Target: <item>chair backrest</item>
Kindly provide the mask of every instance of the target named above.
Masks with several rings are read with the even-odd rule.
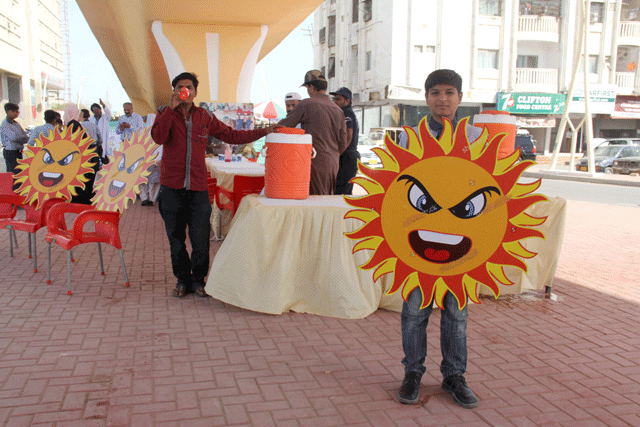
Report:
[[[213,204],[215,200],[215,196],[217,188],[217,179],[215,178],[210,178],[212,177],[208,178],[208,192],[211,204],[212,203]]]
[[[0,173],[0,195],[13,195],[17,194],[13,191],[13,173],[9,172],[4,173]],[[5,218],[13,218],[16,212],[17,206],[10,203],[0,203],[0,217]]]
[[[250,176],[236,175],[234,178],[234,189],[233,193],[234,203],[234,213],[238,207],[243,197],[249,194],[260,194],[264,186],[264,176]]]

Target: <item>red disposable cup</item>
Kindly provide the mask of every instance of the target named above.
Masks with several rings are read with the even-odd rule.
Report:
[[[179,94],[179,98],[182,100],[185,100],[189,98],[190,92],[188,88],[182,88]]]

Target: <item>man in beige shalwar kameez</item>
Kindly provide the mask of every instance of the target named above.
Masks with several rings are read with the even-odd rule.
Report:
[[[336,178],[338,172],[340,155],[348,146],[346,123],[342,109],[335,104],[327,93],[328,85],[326,79],[319,70],[312,70],[306,73],[304,85],[310,97],[301,101],[279,124],[288,127],[294,127],[299,123],[305,132],[312,135],[312,144],[317,153],[311,164],[310,195],[330,195],[334,193]]]

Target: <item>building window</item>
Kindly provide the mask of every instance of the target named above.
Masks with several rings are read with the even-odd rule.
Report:
[[[431,54],[435,54],[435,46],[425,46],[425,53]]]
[[[588,73],[595,74],[597,74],[597,65],[599,56],[597,55],[589,55],[588,62]],[[579,72],[584,74],[584,62],[582,57],[580,60]]]
[[[335,56],[331,56],[330,58],[329,56],[328,71],[328,78],[334,78],[335,76]]]
[[[372,19],[372,0],[364,0],[362,1],[363,5],[363,19],[366,23]]]
[[[324,27],[320,29],[319,34],[319,43],[321,44],[325,43],[326,39],[326,27]]]
[[[603,22],[604,12],[604,3],[598,2],[592,2],[590,8],[590,23],[601,23]]]
[[[352,22],[355,23],[359,21],[359,0],[352,0]]]
[[[487,16],[501,16],[501,0],[479,0],[479,14]]]
[[[365,57],[365,71],[370,71],[371,69],[371,65],[372,53],[371,51],[367,51]]]
[[[517,60],[516,67],[519,68],[538,68],[538,56],[528,55],[518,55]]]
[[[336,15],[332,15],[328,17],[329,24],[328,27],[329,27],[328,34],[328,46],[330,47],[334,47],[336,43]]]
[[[494,69],[498,68],[498,50],[489,50],[479,49],[477,57],[477,68]]]
[[[423,53],[423,46],[421,45],[415,45],[414,48],[414,52],[419,53]]]

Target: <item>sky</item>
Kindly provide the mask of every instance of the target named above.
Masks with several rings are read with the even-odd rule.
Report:
[[[104,54],[98,42],[90,29],[75,0],[69,0],[69,13],[71,61],[71,100],[76,102],[80,91],[80,102],[88,107],[100,98],[111,105],[114,113],[122,111],[122,104],[129,99],[118,79],[112,66]],[[310,36],[306,35],[305,29],[311,29],[313,21],[313,13],[273,50],[259,62],[254,71],[251,93],[251,101],[256,105],[266,100],[274,100],[283,105],[285,93],[296,91],[304,98],[308,97],[305,88],[300,88],[305,73],[313,68],[313,50]],[[210,101],[197,97],[196,101]]]

